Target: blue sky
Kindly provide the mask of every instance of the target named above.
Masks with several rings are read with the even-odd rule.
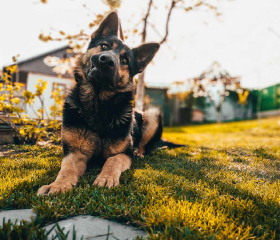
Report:
[[[218,7],[223,14],[221,18],[217,19],[212,12],[202,10],[187,13],[177,8],[171,17],[169,41],[163,45],[154,60],[153,64],[147,68],[146,77],[146,82],[167,84],[175,81],[179,81],[196,76],[209,67],[213,61],[217,61],[233,75],[241,76],[243,87],[255,88],[267,86],[280,82],[280,0],[237,0],[233,1],[225,0],[212,0]],[[65,44],[60,42],[52,43],[43,43],[38,40],[38,36],[41,32],[48,33],[51,28],[60,29],[73,33],[78,29],[84,28],[95,17],[93,15],[108,9],[99,1],[87,0],[83,1],[73,0],[49,0],[47,4],[42,4],[37,0],[11,0],[0,2],[1,13],[0,18],[1,29],[0,52],[0,65],[2,66],[11,60],[12,56],[17,54],[26,57],[47,51]],[[140,30],[142,26],[138,24],[147,7],[147,0],[135,1],[123,0],[119,13],[124,30],[131,30],[137,25]],[[164,34],[164,24],[166,13],[165,4],[171,2],[166,0],[154,0],[157,9],[153,8],[150,20],[151,23],[156,25],[160,36]],[[140,44],[140,35],[132,36],[128,32],[129,39],[125,42],[132,47]],[[148,33],[148,41],[159,41],[160,37],[149,26]],[[81,5],[85,2],[91,11],[86,11]]]

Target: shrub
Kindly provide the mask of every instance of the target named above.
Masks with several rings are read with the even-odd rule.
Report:
[[[57,143],[61,140],[55,134],[61,127],[61,120],[64,95],[60,88],[55,84],[51,97],[54,101],[54,104],[50,106],[50,115],[47,113],[44,102],[44,92],[47,86],[48,82],[40,79],[37,81],[35,94],[25,89],[21,95],[20,91],[24,84],[13,82],[11,76],[16,70],[16,65],[5,68],[8,72],[5,72],[3,77],[4,83],[0,83],[0,110],[3,114],[4,117],[0,117],[0,120],[10,126],[14,130],[15,136],[14,138],[16,143],[36,144],[38,140],[45,138]],[[25,104],[29,106],[32,110],[36,117],[32,118],[28,117],[26,110],[21,105],[20,95],[23,99]],[[39,100],[41,106],[37,109],[34,108],[34,103]]]

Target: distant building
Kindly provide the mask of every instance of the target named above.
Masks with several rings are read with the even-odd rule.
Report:
[[[254,118],[255,113],[254,115],[255,104],[256,100],[254,94],[251,92],[247,98],[246,104],[239,104],[239,101],[238,96],[236,92],[230,92],[230,95],[226,97],[221,107],[221,121],[224,122],[233,121],[246,120]],[[205,122],[216,122],[217,120],[217,114],[215,109],[208,98],[206,98],[205,104],[203,110],[205,114]]]
[[[182,125],[190,124],[193,122],[199,123],[204,122],[204,113],[201,109],[201,104],[204,100],[200,99],[196,99],[193,101],[189,101],[185,99],[180,98],[177,94],[173,94],[176,92],[176,86],[172,85],[147,84],[145,88],[144,108],[146,109],[154,107],[158,108],[161,112],[163,117],[163,122],[165,126]],[[170,89],[173,91],[170,94]],[[179,85],[181,86],[181,82]]]
[[[271,116],[280,115],[280,83],[262,89],[253,91],[253,95],[254,94],[256,99],[256,103],[254,109],[255,114],[257,115],[258,111],[262,117],[269,116]]]
[[[191,121],[194,123],[203,123],[205,119],[203,118],[205,118],[204,113],[203,111],[194,109],[192,112],[192,117]]]
[[[146,109],[154,107],[159,109],[161,112],[163,116],[163,122],[165,126],[169,125],[170,115],[171,109],[170,111],[169,100],[167,94],[168,86],[164,85],[154,84],[149,84],[145,86],[145,91],[144,108]]]
[[[242,89],[240,85],[240,77],[231,76],[226,70],[222,69],[219,63],[213,62],[209,68],[197,77],[183,81],[177,81],[171,84],[168,92],[171,96],[172,102],[172,114],[173,118],[170,125],[181,125],[195,123],[209,122],[230,121],[250,119],[254,117],[254,111],[255,97],[247,90]]]
[[[44,59],[48,56],[56,57],[61,58],[65,58],[73,55],[73,53],[68,53],[69,47],[65,46],[57,49],[17,61],[17,62],[9,65],[17,64],[17,72],[12,75],[12,81],[19,82],[25,84],[21,91],[28,90],[34,93],[36,89],[35,86],[37,84],[37,80],[41,79],[48,82],[48,86],[44,93],[45,106],[47,111],[49,111],[49,106],[53,104],[53,100],[51,98],[51,93],[55,82],[62,90],[67,91],[73,86],[75,82],[72,74],[66,73],[61,76],[54,72],[53,72],[52,68],[48,66],[44,63]],[[27,106],[23,106],[27,111],[28,117],[35,117],[34,112]],[[34,105],[34,109],[38,109],[40,106],[40,101],[35,101]],[[3,70],[5,73],[6,69],[4,66]]]

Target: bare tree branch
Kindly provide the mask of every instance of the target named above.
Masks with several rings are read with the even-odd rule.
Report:
[[[135,106],[137,110],[143,111],[144,98],[145,92],[144,80],[144,76],[145,72],[143,72],[139,74],[139,76],[137,86],[137,93],[136,97]],[[146,15],[145,16],[143,19],[144,23],[142,35],[142,43],[145,43],[146,39],[147,31],[148,18],[150,14],[151,7],[153,2],[153,0],[150,0],[149,3]]]
[[[169,9],[167,17],[165,30],[165,34],[163,38],[160,42],[160,44],[163,44],[167,39],[169,32],[169,24],[170,18],[172,11],[176,5],[180,0],[174,1],[176,0],[172,0],[171,5]]]
[[[148,7],[147,12],[143,20],[144,20],[144,24],[142,36],[142,42],[143,44],[146,40],[147,26],[148,22],[148,18],[150,14],[151,6],[153,2],[153,0],[150,0],[149,3]]]
[[[181,0],[172,0],[171,5],[168,12],[166,23],[165,31],[165,35],[161,41],[160,40],[160,44],[162,44],[167,41],[167,39],[169,32],[169,25],[171,14],[174,8],[181,8],[185,10],[185,11],[189,11],[201,6],[202,5],[206,6],[207,7],[212,10],[214,10],[217,16],[221,14],[217,12],[217,7],[214,6],[207,3],[203,2],[202,1],[194,5],[187,8],[183,6],[175,6],[180,2],[184,2]]]
[[[280,39],[280,34],[275,31],[275,30],[270,27],[267,29],[274,34],[274,35]]]
[[[158,36],[162,38],[162,36],[159,31],[158,31],[154,25],[149,22],[146,23],[150,26],[151,26],[154,31]]]

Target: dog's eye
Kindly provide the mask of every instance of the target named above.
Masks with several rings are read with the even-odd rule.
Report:
[[[120,60],[122,64],[128,64],[128,59],[126,58],[121,58],[121,60]]]
[[[104,44],[101,44],[101,49],[103,50],[107,50],[108,49],[108,45]]]

